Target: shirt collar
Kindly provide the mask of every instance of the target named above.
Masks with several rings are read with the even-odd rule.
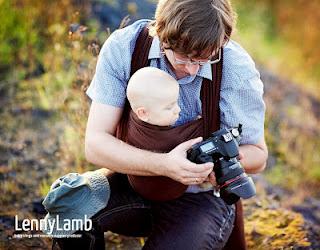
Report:
[[[149,52],[148,59],[156,59],[161,58],[160,43],[159,39],[156,35],[153,39]]]
[[[158,36],[155,36],[153,39],[150,49],[148,57],[148,59],[159,59],[161,58],[160,43]],[[202,66],[201,66],[197,74],[197,76],[198,76],[212,80],[212,75],[211,66],[210,64],[206,64]]]

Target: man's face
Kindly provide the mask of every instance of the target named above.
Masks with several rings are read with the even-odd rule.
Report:
[[[186,62],[190,60],[190,58],[181,54],[171,51],[173,50],[165,49],[165,53],[167,58],[171,65],[178,79],[191,75],[192,76],[197,74],[199,70],[200,66],[200,65],[185,63],[186,64],[182,64],[176,63],[180,61],[184,61]]]
[[[199,70],[200,66],[202,66],[208,63],[213,64],[219,62],[221,57],[221,49],[211,54],[209,57],[205,58],[197,57],[190,55],[184,55],[180,53],[174,52],[173,50],[169,49],[164,49],[164,51],[165,55],[178,79],[182,78],[186,76],[191,75],[191,76],[196,75]],[[214,57],[218,57],[219,58],[214,59]]]

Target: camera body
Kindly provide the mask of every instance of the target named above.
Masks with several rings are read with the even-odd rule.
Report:
[[[211,137],[203,141],[192,146],[187,153],[187,157],[191,162],[199,163],[214,162],[214,170],[221,197],[226,203],[230,205],[236,202],[241,198],[247,199],[250,198],[256,194],[255,186],[251,177],[247,176],[243,168],[237,158],[239,154],[239,142],[241,138],[242,126],[240,123],[239,126],[234,128],[228,129],[223,128],[211,134]]]

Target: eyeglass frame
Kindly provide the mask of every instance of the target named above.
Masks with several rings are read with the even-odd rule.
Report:
[[[202,66],[206,64],[214,64],[218,63],[221,59],[221,47],[219,50],[219,55],[217,59],[210,61],[212,60],[209,60],[205,62],[196,61],[192,61],[192,59],[188,59],[190,60],[188,61],[181,60],[176,58],[175,53],[173,50],[168,48],[169,49],[163,49],[161,52],[162,55],[166,55],[165,52],[165,50],[169,50],[173,53],[172,54],[175,64],[180,65],[197,65]]]

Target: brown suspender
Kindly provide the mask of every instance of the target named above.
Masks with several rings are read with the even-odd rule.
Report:
[[[131,67],[130,76],[131,76],[139,69],[148,66],[150,62],[148,60],[148,54],[152,43],[153,37],[149,36],[147,27],[145,27],[139,35],[137,39],[134,51],[132,55]],[[127,129],[126,129],[130,111],[130,105],[127,99],[126,100],[126,101],[123,112],[122,117],[116,130],[116,137],[124,141],[126,141]]]

